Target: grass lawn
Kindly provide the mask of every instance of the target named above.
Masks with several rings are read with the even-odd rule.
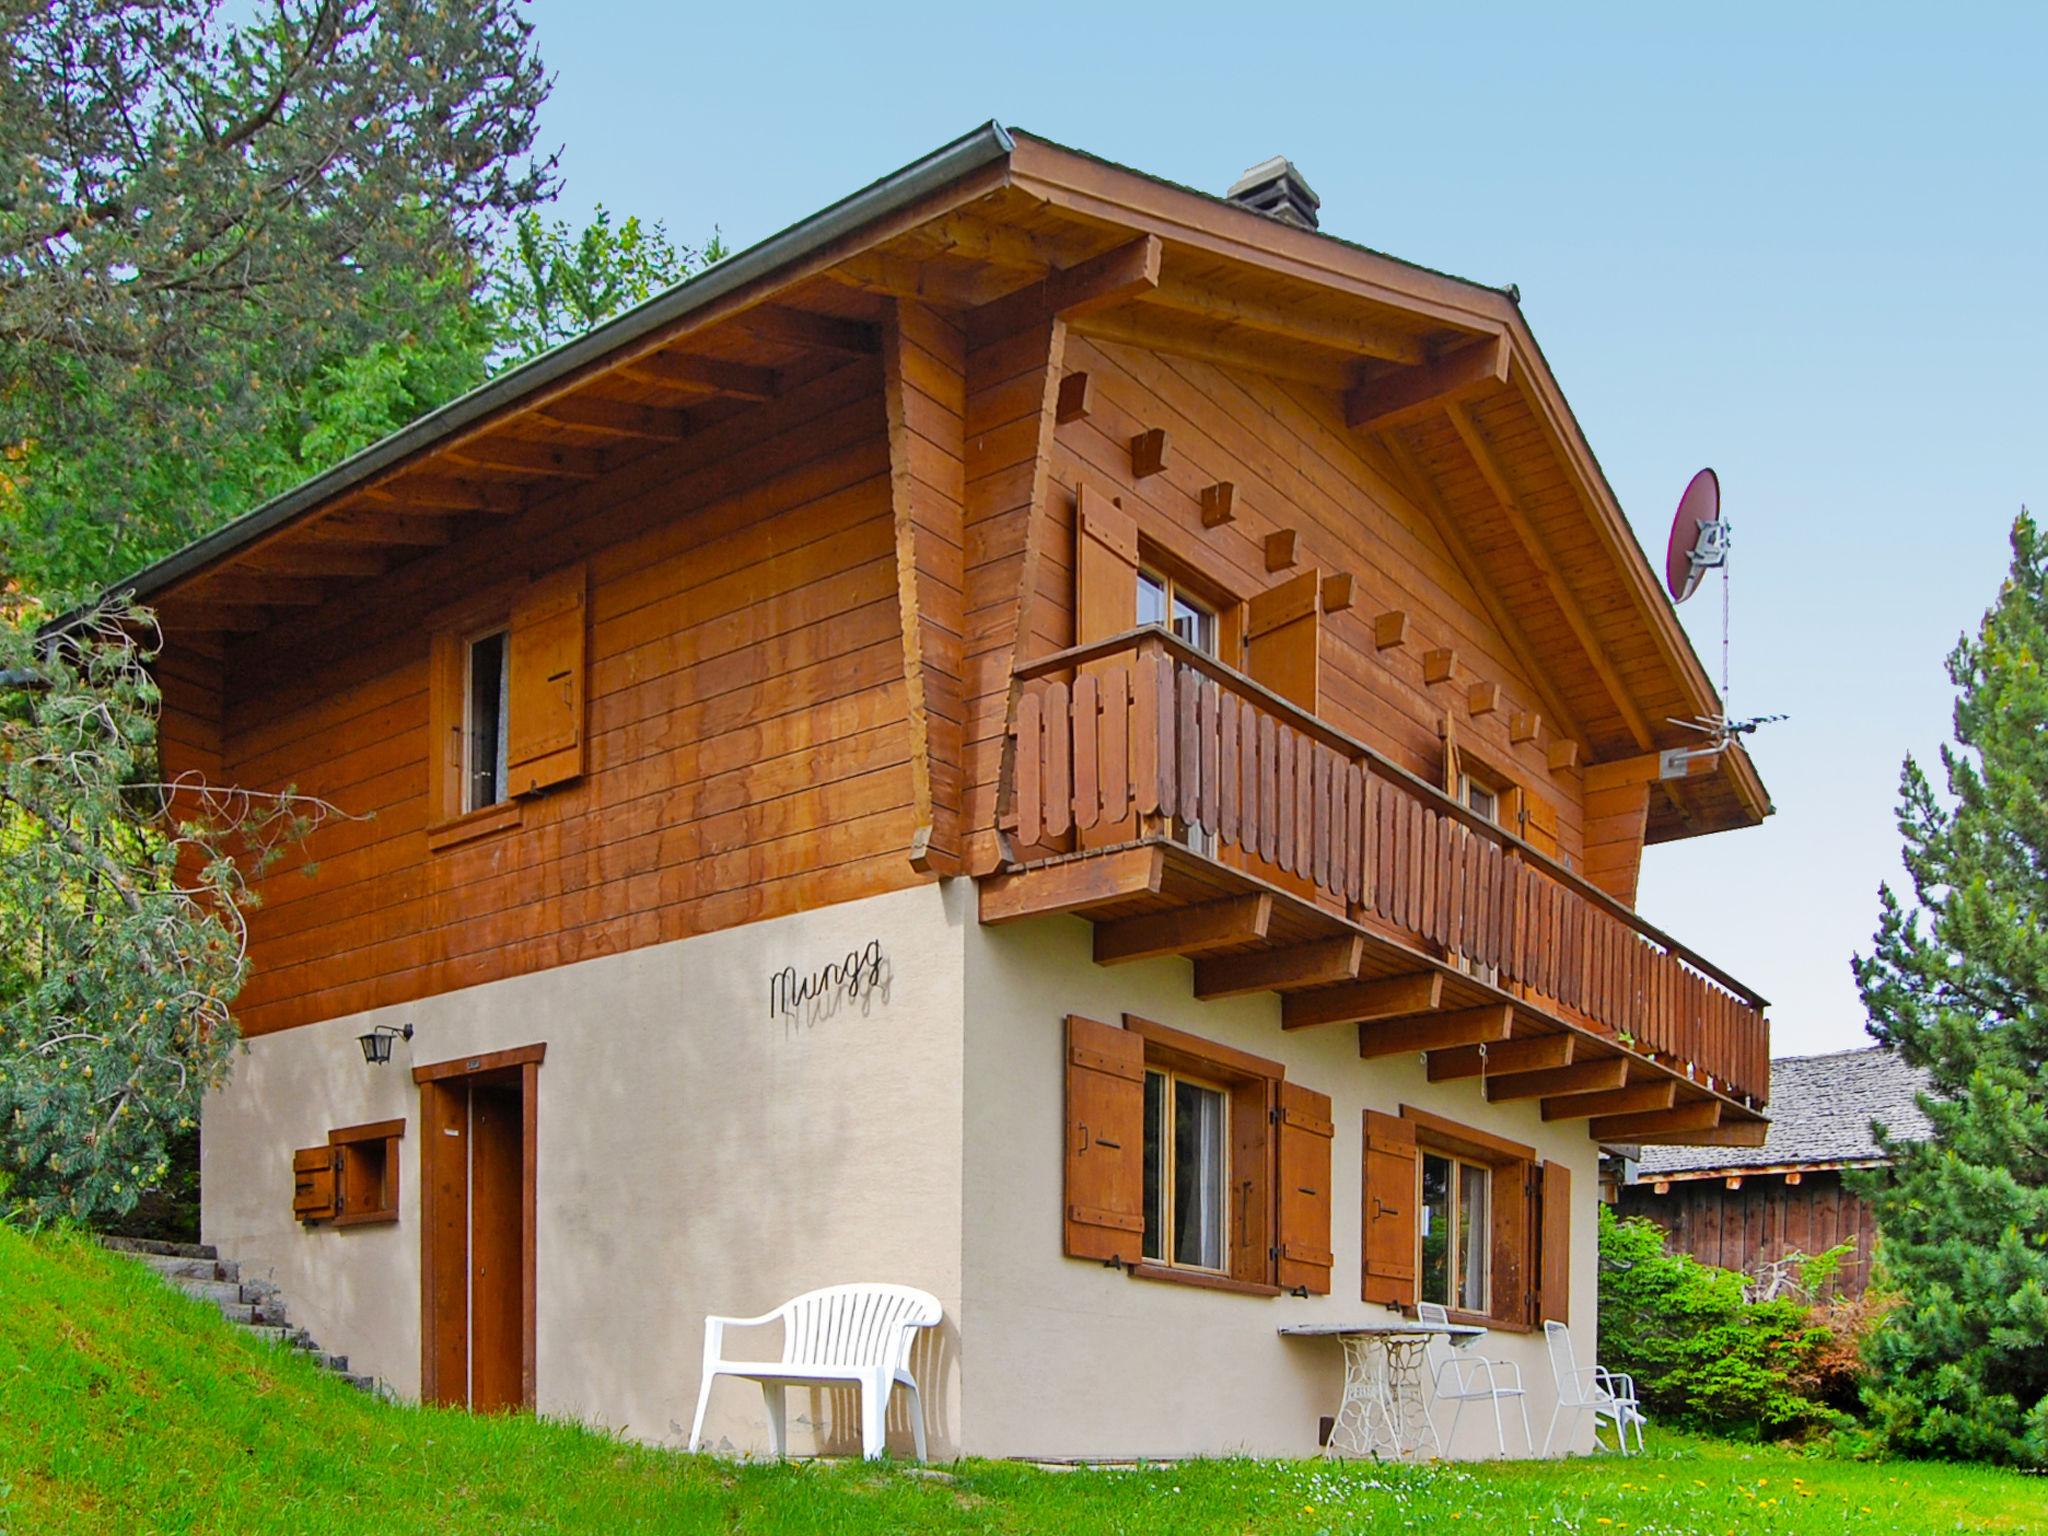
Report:
[[[396,1407],[364,1397],[299,1360],[240,1337],[206,1307],[175,1294],[141,1268],[72,1238],[25,1239],[0,1227],[0,1536],[69,1532],[347,1533],[706,1532],[1281,1533],[1430,1531],[1442,1533],[1692,1533],[2048,1532],[2048,1480],[1939,1464],[1851,1464],[1652,1433],[1650,1457],[1474,1467],[1392,1467],[1356,1463],[1215,1461],[1133,1471],[1042,1471],[1001,1463],[963,1463],[937,1472],[854,1464],[738,1466],[626,1444],[565,1424]]]

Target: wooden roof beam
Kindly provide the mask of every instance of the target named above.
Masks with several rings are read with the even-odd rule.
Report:
[[[1511,1030],[1513,1013],[1512,1005],[1504,1003],[1450,1010],[1402,1020],[1359,1024],[1359,1056],[1368,1059],[1411,1052],[1428,1052],[1454,1047],[1507,1041]]]
[[[1288,1030],[1332,1023],[1362,1023],[1407,1018],[1432,1012],[1441,1005],[1443,974],[1433,970],[1361,981],[1333,988],[1295,993],[1283,999],[1283,1027]]]
[[[1640,1134],[1625,1139],[1646,1144],[1677,1143],[1691,1145],[1720,1145],[1744,1147],[1760,1147],[1766,1143],[1770,1122],[1761,1120],[1739,1120],[1711,1128]]]
[[[1542,582],[1561,611],[1638,745],[1648,748],[1654,739],[1646,722],[1605,653],[1582,608],[1570,590],[1547,547],[1526,514],[1478,426],[1462,402],[1451,401],[1445,412],[1502,511],[1524,546]]]
[[[513,440],[474,438],[463,442],[448,451],[448,457],[458,462],[490,470],[524,472],[581,479],[592,479],[601,476],[607,466],[603,452],[586,448],[547,445]]]
[[[1014,333],[1041,316],[1056,316],[1072,321],[1124,302],[1158,286],[1162,249],[1158,237],[1146,235],[1064,268],[969,312],[966,327],[971,346]]]
[[[1254,342],[1237,342],[1189,328],[1185,321],[1159,310],[1133,308],[1090,315],[1078,323],[1075,329],[1092,338],[1139,347],[1203,362],[1335,391],[1348,387],[1352,377],[1351,364],[1340,359],[1315,360],[1285,354]]]
[[[1206,320],[1345,353],[1347,358],[1369,357],[1411,366],[1426,364],[1430,356],[1424,339],[1414,334],[1364,320],[1337,318],[1305,313],[1297,309],[1221,293],[1211,287],[1166,275],[1156,288],[1140,296],[1141,302],[1199,316]]]
[[[1565,1031],[1556,1034],[1515,1039],[1498,1044],[1465,1046],[1429,1053],[1426,1076],[1432,1082],[1484,1076],[1489,1073],[1515,1073],[1567,1066],[1572,1061],[1578,1036]]]
[[[780,391],[776,371],[760,366],[698,356],[653,352],[624,364],[622,370],[627,376],[662,386],[703,393],[724,395],[760,403],[774,399]]]
[[[430,513],[406,513],[367,508],[359,504],[352,509],[342,510],[314,520],[296,531],[299,537],[319,542],[359,545],[435,548],[453,541],[454,531],[450,523]]]
[[[1485,1081],[1485,1095],[1490,1103],[1616,1089],[1626,1085],[1629,1061],[1620,1055],[1588,1060],[1556,1068],[1488,1076]]]
[[[197,579],[185,588],[185,595],[200,603],[269,607],[316,606],[325,599],[320,582],[302,578],[223,569]]]
[[[367,578],[381,575],[389,569],[390,561],[373,549],[333,544],[311,547],[299,542],[275,542],[252,550],[236,558],[236,569],[315,578]]]
[[[1204,904],[1101,923],[1095,927],[1093,945],[1095,962],[1106,965],[1167,956],[1184,956],[1265,939],[1272,915],[1272,895],[1262,892],[1247,896],[1227,898]]]
[[[1668,1109],[1675,1104],[1678,1085],[1675,1079],[1667,1078],[1634,1084],[1600,1092],[1580,1093],[1545,1099],[1542,1106],[1542,1118],[1546,1121],[1573,1118],[1591,1118]]]
[[[734,318],[733,325],[758,339],[796,348],[854,357],[879,355],[881,347],[879,329],[874,325],[776,304],[762,304],[747,310]]]
[[[1426,471],[1394,433],[1387,433],[1374,438],[1405,480],[1410,500],[1443,538],[1452,559],[1500,628],[1505,640],[1560,729],[1579,742],[1587,740],[1584,729],[1550,681],[1522,627],[1486,573],[1457,520],[1438,498]]]
[[[1510,379],[1510,350],[1507,337],[1503,334],[1466,344],[1433,361],[1405,369],[1391,369],[1355,386],[1345,395],[1346,424],[1358,431],[1384,431],[1432,416],[1448,401],[1463,400]]]
[[[626,438],[668,442],[679,441],[692,434],[693,426],[686,411],[633,404],[587,395],[551,399],[535,409],[539,418],[558,424]]]
[[[525,493],[522,487],[483,483],[435,475],[414,473],[385,480],[360,492],[362,500],[378,507],[403,512],[429,509],[454,513],[486,513],[499,516],[511,516],[525,510]]]
[[[270,627],[273,616],[270,610],[224,605],[202,604],[196,599],[165,598],[155,605],[160,620],[168,632],[182,632],[243,634],[260,632]]]
[[[1627,1142],[1663,1135],[1714,1130],[1719,1125],[1724,1106],[1719,1099],[1694,1100],[1668,1109],[1628,1114],[1594,1117],[1589,1124],[1589,1132],[1596,1140]]]
[[[1363,961],[1363,936],[1348,935],[1337,938],[1240,955],[1206,957],[1195,961],[1194,995],[1202,1000],[1331,984],[1356,979]]]

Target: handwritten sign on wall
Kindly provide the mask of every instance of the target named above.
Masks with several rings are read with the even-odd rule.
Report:
[[[834,1010],[842,1002],[857,1003],[872,999],[878,993],[886,997],[889,969],[881,943],[877,938],[861,949],[848,951],[843,957],[803,974],[792,965],[772,974],[769,983],[769,1017],[787,1019],[806,1013],[814,1016]]]

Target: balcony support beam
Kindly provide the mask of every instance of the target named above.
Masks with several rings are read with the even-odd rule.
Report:
[[[1164,853],[1158,846],[1142,846],[1034,868],[1002,872],[982,880],[979,891],[979,917],[984,924],[997,924],[1037,916],[1079,912],[1159,891],[1164,875]]]
[[[1283,999],[1283,1027],[1288,1030],[1334,1023],[1363,1023],[1407,1018],[1431,1013],[1441,1005],[1443,977],[1439,971],[1426,971],[1362,981],[1326,990],[1300,992]]]
[[[1675,1143],[1689,1145],[1722,1145],[1754,1148],[1765,1145],[1770,1123],[1763,1120],[1734,1121],[1711,1129],[1687,1131],[1672,1131],[1654,1134],[1641,1134],[1628,1139],[1641,1144]]]
[[[1564,1067],[1572,1063],[1577,1037],[1568,1032],[1510,1040],[1499,1044],[1467,1046],[1429,1053],[1427,1077],[1433,1082]]]
[[[1719,1126],[1724,1106],[1720,1100],[1698,1100],[1664,1110],[1595,1117],[1590,1122],[1590,1131],[1595,1140],[1629,1142],[1667,1134],[1713,1130]]]
[[[1149,914],[1099,924],[1094,931],[1094,961],[1107,965],[1165,956],[1184,956],[1265,939],[1272,914],[1272,896],[1263,892],[1247,896],[1227,898],[1192,907]]]
[[[1490,1103],[1530,1098],[1583,1093],[1622,1088],[1627,1082],[1629,1063],[1625,1057],[1615,1056],[1589,1060],[1553,1069],[1489,1076],[1485,1082],[1485,1094]]]
[[[1581,1093],[1545,1099],[1542,1105],[1542,1118],[1546,1121],[1576,1118],[1593,1118],[1669,1109],[1676,1103],[1677,1081],[1668,1079],[1643,1082],[1603,1092]]]
[[[1363,959],[1364,937],[1348,936],[1259,953],[1203,958],[1195,962],[1194,993],[1198,999],[1207,1000],[1266,991],[1284,991],[1356,979]]]
[[[1513,1006],[1505,1003],[1432,1013],[1402,1020],[1359,1024],[1359,1056],[1369,1059],[1408,1052],[1425,1052],[1463,1045],[1489,1044],[1507,1039],[1512,1026]]]

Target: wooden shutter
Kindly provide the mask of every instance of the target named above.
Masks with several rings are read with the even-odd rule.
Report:
[[[1537,794],[1529,793],[1523,796],[1522,838],[1539,852],[1553,859],[1558,857],[1559,849],[1557,808]]]
[[[1278,1119],[1276,1283],[1287,1289],[1302,1287],[1315,1294],[1328,1294],[1331,1289],[1331,1245],[1332,1101],[1328,1096],[1283,1080],[1278,1086]]]
[[[1072,1015],[1067,1022],[1065,1201],[1065,1253],[1074,1257],[1137,1263],[1142,1259],[1144,1224],[1144,1038],[1136,1033]]]
[[[1414,1124],[1400,1117],[1367,1110],[1365,1116],[1363,1194],[1364,1300],[1410,1306],[1416,1298],[1417,1202],[1420,1190]]]
[[[1319,709],[1320,572],[1311,568],[1252,597],[1247,606],[1247,671],[1254,680],[1312,714]]]
[[[293,1155],[293,1216],[302,1223],[329,1220],[338,1215],[338,1149],[330,1145],[295,1151]]]
[[[1537,1320],[1569,1323],[1570,1252],[1572,1204],[1570,1170],[1551,1161],[1539,1165],[1536,1171],[1540,1213],[1539,1250],[1536,1259],[1538,1277]]]
[[[514,607],[508,642],[508,794],[525,795],[578,776],[583,772],[586,607],[584,566],[577,564],[535,580]]]
[[[1138,557],[1138,537],[1135,521],[1100,494],[1083,487],[1076,492],[1075,604],[1075,643],[1088,644],[1135,628]]]
[[[1532,1224],[1533,1219],[1535,1166],[1526,1159],[1492,1164],[1491,1183],[1492,1224],[1491,1241],[1492,1268],[1491,1315],[1497,1321],[1526,1327],[1533,1325],[1535,1277],[1530,1267],[1536,1247]]]

